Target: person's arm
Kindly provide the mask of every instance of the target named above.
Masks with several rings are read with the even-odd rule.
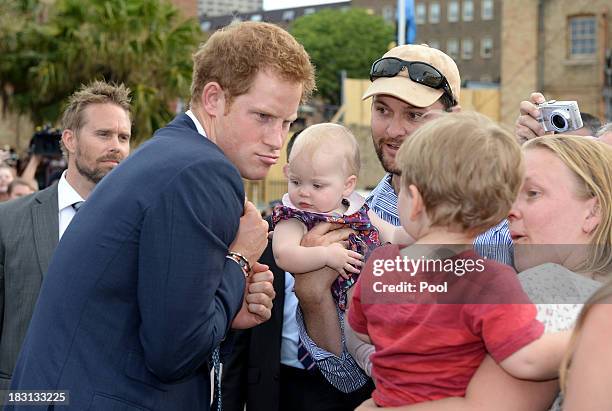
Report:
[[[612,409],[612,391],[609,386],[612,379],[612,327],[610,321],[612,317],[612,300],[605,304],[594,305],[587,316],[577,341],[577,346],[572,358],[563,407],[564,411],[588,410],[593,411],[607,411]]]
[[[320,270],[305,274],[295,276],[295,292],[298,299],[307,333],[317,346],[339,357],[342,350],[340,322],[337,311],[337,307],[330,290],[331,285],[337,277],[337,272],[327,267],[325,267]],[[306,276],[312,276],[314,275],[318,276],[320,288],[313,288],[314,282],[308,280]],[[308,284],[308,287],[303,286],[302,284]]]
[[[159,198],[146,209],[140,228],[137,298],[141,319],[139,334],[147,367],[159,380],[166,382],[178,381],[194,374],[206,363],[214,349],[219,346],[243,303],[246,277],[239,265],[227,257],[230,247],[248,258],[252,265],[256,262],[267,244],[267,225],[250,204],[245,206],[242,182],[236,170],[225,162],[210,162],[185,167],[169,186],[164,187]]]
[[[30,181],[36,181],[35,175],[39,165],[42,160],[42,155],[32,153],[28,162],[26,166],[20,176],[23,179]]]
[[[546,334],[512,354],[499,363],[503,368],[512,375],[518,378],[532,380],[544,380],[557,378],[560,364],[567,349],[571,333],[569,330],[551,334]]]
[[[402,226],[395,226],[379,217],[373,210],[369,210],[368,215],[373,225],[378,229],[382,243],[386,243],[388,242],[394,244],[409,245],[414,243],[415,239],[407,233]]]
[[[263,323],[271,318],[272,302],[275,296],[275,292],[273,286],[273,281],[274,277],[268,266],[255,261],[247,279],[242,306],[234,318],[231,325],[232,329],[244,329],[253,327]]]
[[[558,391],[558,380],[539,382],[516,379],[504,371],[491,357],[487,355],[470,381],[464,398],[458,397],[453,397],[406,406],[385,408],[377,407],[371,399],[363,403],[356,411],[394,410],[399,411],[536,411],[548,410]]]
[[[375,351],[374,345],[369,342],[364,342],[360,335],[353,331],[349,323],[345,323],[345,335],[347,351],[348,351],[357,363],[367,375],[371,377],[371,368],[372,366],[370,357]]]
[[[542,125],[538,120],[540,113],[536,105],[546,102],[545,98],[539,91],[531,94],[530,99],[521,102],[519,108],[520,114],[515,125],[515,134],[520,144],[532,139],[547,134],[554,134],[551,132],[546,133]]]
[[[349,278],[348,272],[358,274],[360,270],[354,266],[361,266],[363,257],[354,251],[345,249],[341,244],[333,243],[328,245],[305,247],[300,245],[304,232],[304,225],[296,219],[282,220],[275,226],[273,240],[274,257],[278,266],[288,272],[297,274],[311,272],[327,266],[332,268],[344,278]]]
[[[300,337],[307,351],[311,354],[323,376],[330,384],[343,393],[348,393],[356,391],[367,383],[368,379],[351,356],[346,350],[344,336],[344,313],[338,309],[330,291],[330,286],[337,276],[335,270],[325,268],[316,272],[304,274],[296,276],[295,290],[300,304],[296,315]],[[353,230],[346,228],[333,229],[338,226],[327,223],[320,223],[307,233],[302,240],[302,245],[318,245],[339,242],[344,244]],[[307,278],[312,275],[317,276],[318,282]]]
[[[337,355],[342,351],[341,336],[341,330],[335,302],[330,291],[331,285],[337,276],[337,272],[331,268],[325,267],[320,270],[308,273],[304,273],[295,277],[295,290],[302,312],[305,326],[309,336],[319,347]],[[325,246],[332,243],[346,241],[353,231],[347,228],[333,229],[334,225],[327,223],[319,223],[302,237],[301,245],[306,247]],[[317,282],[307,281],[307,276],[316,276],[321,280]],[[314,283],[319,284],[318,288],[311,287]],[[304,287],[305,283],[309,287]]]

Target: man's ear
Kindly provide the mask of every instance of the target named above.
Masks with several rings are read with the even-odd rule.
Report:
[[[358,176],[352,175],[345,180],[343,195],[345,197],[349,196],[354,190],[356,185],[357,177]]]
[[[425,210],[424,203],[421,193],[415,185],[411,184],[408,188],[408,193],[411,198],[411,204],[412,206],[409,215],[409,219],[412,221],[417,221]]]
[[[68,152],[69,154],[73,154],[76,150],[77,142],[77,138],[75,133],[70,129],[64,129],[62,133],[61,139],[64,146]]]
[[[597,198],[592,198],[587,201],[590,207],[588,209],[588,213],[584,219],[582,229],[584,233],[588,234],[592,234],[601,222],[601,208],[599,202]]]
[[[224,115],[225,111],[226,99],[224,91],[218,82],[209,82],[204,87],[200,99],[200,104],[204,111],[205,111],[212,117],[220,117]]]
[[[458,104],[454,106],[449,109],[448,111],[452,113],[456,113],[461,111],[461,106]]]

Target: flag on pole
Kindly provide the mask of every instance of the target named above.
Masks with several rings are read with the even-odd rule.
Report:
[[[398,0],[397,8],[398,12],[397,14],[398,20],[397,24],[398,30],[398,45],[415,43],[416,37],[416,25],[414,4],[414,0]]]

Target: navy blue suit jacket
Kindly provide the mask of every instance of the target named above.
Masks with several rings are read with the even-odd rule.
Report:
[[[215,144],[199,134],[190,118],[182,113],[102,180],[76,216],[62,238],[50,265],[13,377],[12,389],[70,390],[70,405],[61,410],[174,410],[208,410],[210,397],[209,357],[212,351],[222,340],[241,305],[245,283],[240,266],[225,257],[237,232],[244,202],[243,184],[238,171]],[[8,410],[29,408],[8,406]]]

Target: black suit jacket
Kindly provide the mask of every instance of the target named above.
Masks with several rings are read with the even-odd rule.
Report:
[[[269,266],[274,275],[274,280],[273,284],[276,294],[270,320],[251,329],[238,331],[234,335],[234,345],[233,350],[224,364],[222,387],[224,411],[243,411],[246,403],[248,411],[279,411],[280,383],[280,356],[283,319],[283,311],[285,295],[285,272],[276,265],[272,251],[272,243],[270,239],[268,245],[259,262]]]

